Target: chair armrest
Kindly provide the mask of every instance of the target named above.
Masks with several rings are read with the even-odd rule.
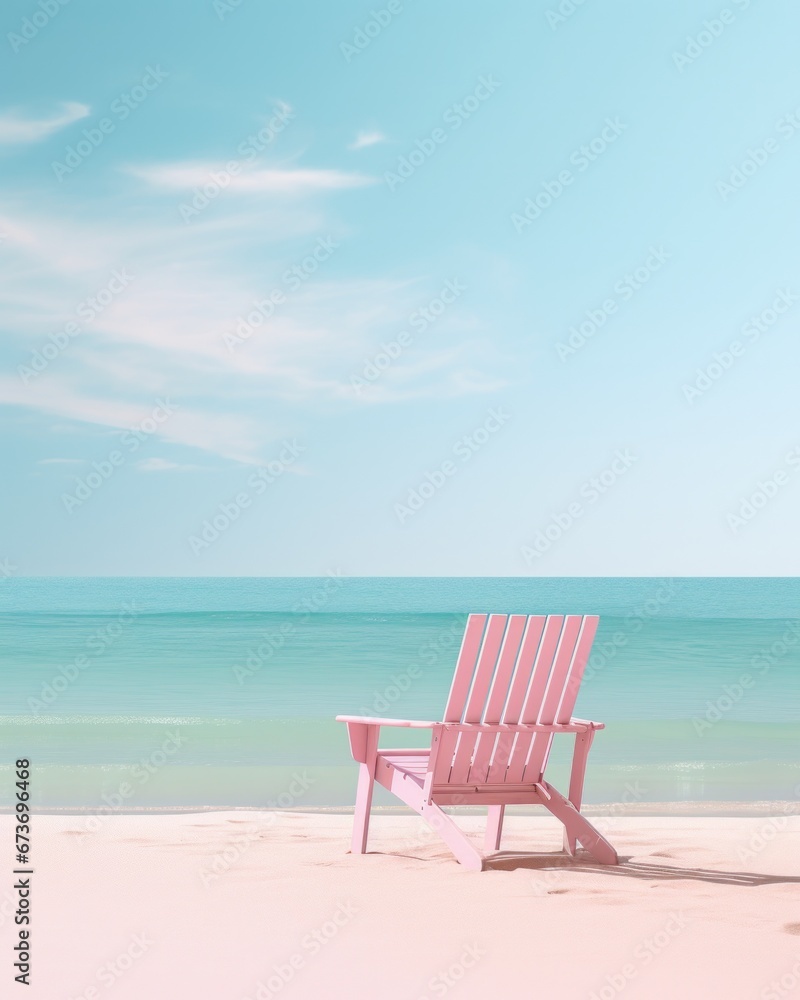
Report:
[[[575,718],[564,724],[523,724],[447,723],[427,721],[386,719],[386,718],[338,715],[335,720],[347,724],[349,742],[353,757],[357,762],[366,763],[374,757],[377,746],[377,731],[383,726],[434,730],[443,728],[463,732],[478,730],[483,732],[502,733],[523,733],[542,732],[554,734],[559,733],[571,733],[578,734],[605,728],[604,724]]]
[[[335,717],[335,720],[349,724],[357,724],[400,727],[431,729],[442,723],[428,721],[404,720],[389,719],[374,717],[367,717],[340,715]]]
[[[398,720],[368,717],[340,715],[335,720],[346,723],[351,752],[355,761],[364,764],[368,764],[374,760],[377,747],[379,733],[382,726],[387,726],[408,728],[433,729],[442,724],[433,722],[406,720]]]
[[[573,724],[577,724],[585,726],[595,730],[600,730],[605,728],[605,724],[600,722],[591,721],[575,718],[573,718],[569,721]]]

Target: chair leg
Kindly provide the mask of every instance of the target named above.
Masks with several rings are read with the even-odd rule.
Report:
[[[501,805],[488,806],[488,813],[484,844],[484,850],[488,853],[499,850],[500,846],[504,816],[504,811],[505,807]]]
[[[374,781],[370,766],[362,763],[360,766],[355,808],[351,851],[355,854],[362,854],[366,852],[371,805]]]
[[[457,825],[436,803],[428,802],[426,791],[414,781],[406,780],[406,776],[392,769],[389,785],[382,778],[381,783],[402,801],[420,815],[426,823],[445,843],[459,862],[468,870],[483,871],[483,857],[463,831]]]
[[[569,790],[569,800],[579,813],[581,808],[584,779],[588,756],[594,736],[594,731],[590,730],[584,733],[576,734]],[[576,851],[576,839],[565,824],[563,839],[563,849],[569,855],[574,856]]]
[[[482,871],[483,867],[483,858],[478,850],[472,844],[463,832],[448,815],[443,812],[439,806],[434,803],[421,802],[418,811],[427,824],[436,832],[447,845],[460,863],[469,870]]]
[[[541,798],[542,804],[562,822],[572,843],[579,842],[600,864],[617,865],[619,861],[615,849],[583,815],[575,809],[573,803],[562,795],[546,781],[541,783],[550,795],[550,799]]]
[[[351,847],[352,853],[359,854],[366,853],[377,754],[378,732],[378,726],[371,727],[367,735],[366,761],[360,764],[354,816],[354,823]]]

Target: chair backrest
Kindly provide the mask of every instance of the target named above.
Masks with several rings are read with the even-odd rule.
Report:
[[[445,723],[499,724],[564,724],[569,723],[599,620],[598,616],[560,615],[544,616],[471,614],[468,619],[443,719]],[[552,733],[482,733],[478,729],[468,732],[444,731],[434,767],[434,784],[512,784],[541,781],[552,741]]]

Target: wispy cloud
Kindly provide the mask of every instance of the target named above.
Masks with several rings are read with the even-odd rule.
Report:
[[[89,115],[91,110],[87,105],[75,102],[66,102],[61,105],[61,110],[47,118],[30,118],[16,111],[10,111],[0,114],[0,144],[14,145],[35,143]]]
[[[302,195],[358,187],[376,183],[375,179],[361,174],[329,169],[287,169],[283,168],[265,169],[244,169],[235,176],[226,171],[225,165],[211,162],[165,164],[146,167],[129,167],[129,172],[155,186],[167,189],[188,191],[214,182],[214,177],[225,176],[224,190],[244,194],[263,194]]]
[[[344,246],[347,234],[325,210],[324,192],[369,181],[358,174],[307,168],[263,170],[244,175],[254,190],[276,193],[266,206],[241,197],[223,198],[189,227],[157,211],[108,214],[99,203],[95,215],[26,204],[22,198],[0,217],[7,266],[0,275],[0,324],[10,333],[16,357],[6,378],[0,377],[0,402],[26,408],[60,424],[124,431],[144,419],[159,395],[174,400],[179,408],[155,435],[161,440],[248,465],[269,459],[277,442],[298,433],[298,414],[318,405],[326,409],[486,392],[498,383],[490,374],[499,361],[479,323],[458,303],[435,323],[435,349],[430,334],[421,335],[378,384],[357,398],[350,381],[381,348],[381,343],[409,327],[409,317],[438,290],[438,284],[422,278],[341,277],[336,258],[328,264],[329,249],[314,258],[315,248]],[[151,182],[168,193],[204,179],[207,166],[155,166]],[[80,330],[62,343],[40,375],[19,375],[71,320]],[[134,277],[88,321],[80,308],[102,294],[116,268]],[[142,473],[185,471],[195,456],[178,454],[165,459],[143,454]],[[114,200],[142,203],[141,190],[129,182]],[[261,304],[280,291],[280,305],[267,319],[257,314]],[[237,328],[251,331],[234,351],[228,340]]]
[[[151,416],[156,399],[144,403],[141,390],[135,400],[129,385],[127,399],[113,398],[108,394],[103,395],[83,385],[74,385],[64,377],[54,375],[25,387],[16,377],[0,375],[0,403],[28,407],[53,416],[125,431],[142,426]],[[248,464],[254,464],[264,443],[279,436],[274,426],[241,413],[217,412],[198,406],[182,405],[173,397],[176,410],[157,430],[156,436],[172,442]]]
[[[74,458],[48,458],[39,460],[36,464],[45,465],[62,465],[83,464],[83,460]]]
[[[362,132],[358,134],[356,138],[347,148],[355,151],[388,141],[387,137],[379,131]]]
[[[142,460],[135,464],[138,471],[147,473],[158,472],[186,472],[204,470],[203,466],[187,463],[178,463],[158,457],[152,457]]]

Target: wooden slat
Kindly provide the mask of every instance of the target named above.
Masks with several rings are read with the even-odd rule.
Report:
[[[496,745],[496,740],[501,737],[499,733],[489,731],[481,733],[475,752],[470,770],[466,781],[480,783],[487,781],[491,757]]]
[[[468,619],[451,686],[444,715],[444,722],[457,722],[461,720],[472,678],[473,671],[480,651],[487,615],[470,614]]]
[[[581,628],[582,620],[581,616],[571,615],[566,617],[560,638],[552,670],[538,716],[534,712],[523,718],[523,721],[551,724],[555,721],[559,705],[563,696]]]
[[[507,790],[505,785],[498,784],[486,786],[481,792],[474,792],[471,788],[462,786],[447,786],[435,788],[432,793],[433,801],[442,806],[457,806],[520,805],[545,804],[532,790],[532,786],[526,786],[524,791]]]
[[[432,763],[434,774],[434,783],[443,784],[449,782],[453,758],[459,734],[457,730],[443,727],[435,737],[435,749],[432,753]]]
[[[534,782],[541,780],[546,762],[552,745],[553,735],[538,733],[532,738],[530,747],[523,770],[518,773],[518,780]]]
[[[450,783],[465,783],[469,773],[478,738],[480,733],[476,730],[460,733],[450,778]]]
[[[532,669],[532,673],[524,702],[519,712],[519,721],[525,723],[535,722],[547,685],[563,624],[563,616],[548,616],[544,628]],[[534,736],[520,733],[514,745],[505,780],[511,782],[521,782]]]
[[[507,621],[507,615],[494,614],[489,616],[480,651],[470,691],[466,701],[463,721],[469,723],[478,723],[482,716],[490,685],[501,648]],[[465,781],[470,771],[479,742],[478,734],[461,732],[456,749],[450,781],[460,783]]]
[[[508,724],[518,723],[547,620],[546,616],[530,616],[527,622],[510,686],[508,697],[502,716],[502,722]],[[503,734],[496,742],[487,778],[490,783],[506,782],[508,766],[514,758],[518,741],[528,739],[525,735]]]
[[[510,615],[508,620],[494,675],[482,720],[470,718],[469,713],[464,721],[479,721],[496,724],[500,722],[501,714],[508,695],[510,682],[528,620],[526,615]],[[482,780],[487,780],[492,756],[496,746],[496,734],[483,734],[476,745],[469,776],[471,781],[480,774]]]
[[[501,733],[496,741],[487,777],[487,783],[492,784],[505,782],[509,761],[513,758],[515,741],[518,734]]]
[[[528,623],[528,617],[524,615],[510,615],[495,675],[493,679],[484,717],[482,721],[486,723],[500,723],[503,709],[509,694],[510,683],[520,650],[520,646]]]
[[[549,616],[534,668],[534,674],[519,720],[524,723],[533,723],[538,722],[552,682],[552,678],[558,664],[558,657],[565,631],[564,616]],[[564,664],[565,671],[568,664]]]
[[[489,619],[471,689],[468,696],[463,718],[464,722],[475,723],[480,722],[487,701],[489,689],[501,649],[508,615],[491,614]]]
[[[429,757],[429,753],[416,751],[414,754],[389,754],[379,753],[378,760],[378,766],[380,766],[381,762],[386,763],[402,771],[419,776],[424,777],[428,769]]]
[[[584,619],[580,616],[571,615],[566,617],[544,697],[537,717],[533,717],[525,721],[536,722],[547,725],[554,723],[569,679],[571,669],[576,653]],[[553,739],[552,735],[539,734],[533,742],[526,765],[519,780],[530,781],[539,781],[543,773],[549,754]],[[530,711],[535,712],[535,705]]]
[[[545,625],[547,619],[543,616],[530,616],[525,632],[511,685],[507,702],[502,717],[502,722],[509,724],[516,724],[520,719],[520,713],[524,702],[537,652]]]
[[[584,672],[592,647],[599,621],[599,616],[585,616],[583,622],[570,669],[568,678],[560,704],[556,714],[556,721],[562,724],[569,723],[574,709]]]

